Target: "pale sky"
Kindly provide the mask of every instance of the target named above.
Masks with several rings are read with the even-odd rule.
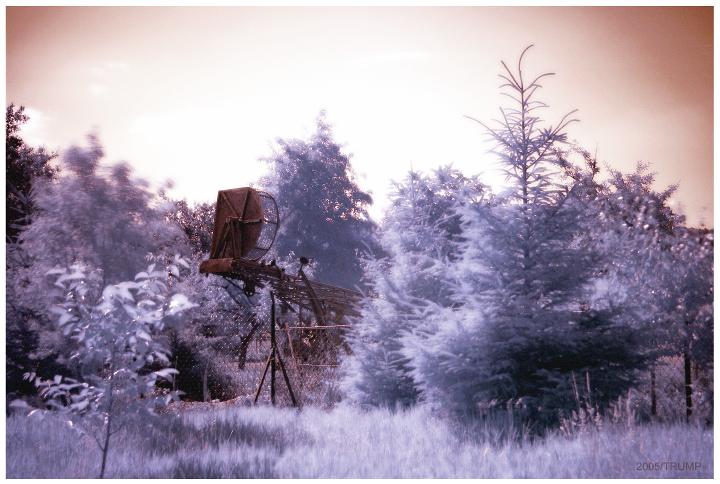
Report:
[[[637,160],[649,161],[658,175],[658,187],[680,183],[677,201],[691,224],[713,224],[713,8],[407,7],[252,8],[248,7],[87,7],[7,7],[7,101],[27,106],[33,121],[23,130],[27,140],[59,150],[83,141],[87,132],[98,132],[109,162],[128,161],[139,175],[157,184],[170,177],[175,183],[173,195],[195,201],[213,201],[219,189],[245,186],[256,181],[266,168],[258,159],[270,155],[274,138],[309,136],[319,109],[326,109],[337,138],[351,155],[360,186],[374,195],[373,217],[379,219],[386,205],[390,179],[399,179],[411,168],[425,171],[450,162],[468,174],[484,172],[488,183],[499,184],[481,128],[462,115],[488,120],[496,116],[500,102],[498,76],[500,59],[514,64],[525,45],[536,44],[527,56],[527,73],[550,70],[558,74],[546,82],[542,97],[553,108],[545,114],[550,122],[569,109],[578,108],[581,122],[570,127],[569,135],[616,169],[631,170]]]

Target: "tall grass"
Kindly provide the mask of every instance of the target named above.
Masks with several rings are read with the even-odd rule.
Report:
[[[354,477],[475,477],[638,477],[713,477],[712,429],[682,425],[631,425],[609,424],[572,434],[553,433],[533,441],[518,429],[498,428],[493,422],[469,427],[435,416],[426,407],[395,413],[386,410],[364,411],[342,404],[333,409],[306,408],[301,411],[266,407],[205,408],[161,416],[156,422],[139,422],[118,434],[114,449],[109,457],[108,477],[223,478],[278,477],[331,478]],[[96,477],[99,465],[99,452],[92,441],[54,414],[44,417],[11,416],[7,422],[7,477]],[[700,462],[701,468],[694,470],[682,469],[685,462]]]

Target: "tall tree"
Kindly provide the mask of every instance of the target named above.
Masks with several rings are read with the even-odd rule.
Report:
[[[34,187],[33,202],[37,208],[30,225],[20,237],[26,252],[35,261],[50,267],[55,266],[67,267],[78,262],[102,270],[104,282],[108,283],[131,279],[146,263],[146,255],[166,250],[170,255],[177,250],[187,252],[181,246],[184,238],[177,226],[167,221],[156,197],[148,188],[147,182],[134,177],[131,168],[124,162],[105,168],[101,164],[104,153],[96,137],[90,135],[88,148],[72,147],[65,151],[62,160],[65,174],[56,181],[39,183]]]
[[[546,105],[535,98],[541,81],[552,74],[546,73],[529,79],[523,71],[524,50],[514,72],[503,61],[501,78],[514,105],[500,110],[501,118],[494,127],[478,121],[496,143],[496,150],[510,185],[489,210],[466,205],[461,211],[465,225],[462,259],[454,264],[455,276],[460,283],[454,297],[459,306],[446,316],[449,321],[428,342],[426,356],[419,365],[418,374],[431,397],[460,413],[476,414],[484,407],[515,405],[521,415],[541,425],[555,423],[559,412],[575,407],[581,400],[607,402],[624,390],[632,380],[627,374],[639,364],[633,350],[638,339],[631,329],[619,324],[611,311],[600,311],[588,306],[590,287],[600,262],[597,256],[580,237],[591,223],[584,203],[585,189],[591,184],[583,179],[594,175],[591,169],[585,176],[568,165],[565,128],[573,121],[571,111],[554,126],[545,127],[538,113]],[[589,381],[585,393],[579,384]]]
[[[604,292],[624,309],[623,317],[631,324],[644,328],[647,355],[655,362],[664,357],[679,357],[683,360],[685,383],[684,393],[687,419],[692,415],[694,387],[692,380],[691,365],[708,372],[712,366],[712,324],[713,267],[712,230],[687,228],[684,218],[670,210],[669,201],[677,187],[673,186],[658,192],[653,187],[655,179],[646,164],[639,164],[634,172],[627,174],[614,171],[601,191],[599,217],[589,234],[597,251],[602,252],[608,263],[603,279]],[[656,417],[655,372],[653,365],[650,369],[651,415]]]
[[[119,164],[106,168],[99,165],[104,153],[96,139],[92,136],[88,148],[73,147],[65,151],[62,161],[63,175],[51,180],[44,178],[33,178],[31,201],[34,207],[29,222],[19,235],[13,263],[8,266],[6,296],[8,345],[18,346],[30,350],[25,352],[10,351],[9,355],[19,357],[8,362],[13,371],[8,376],[8,386],[20,391],[27,389],[16,377],[24,371],[35,371],[43,377],[47,371],[62,373],[62,368],[71,369],[74,344],[51,324],[49,311],[53,284],[44,276],[56,267],[70,267],[75,264],[82,264],[99,274],[101,286],[124,280],[130,280],[147,265],[148,254],[153,253],[160,259],[171,259],[175,252],[186,252],[183,233],[167,221],[153,194],[142,180],[135,179],[128,165]]]
[[[37,148],[29,147],[21,137],[19,132],[22,125],[29,120],[23,106],[17,107],[11,103],[6,109],[6,239],[14,243],[21,228],[27,223],[33,207],[30,196],[34,178],[54,179],[57,175],[58,169],[50,164],[51,160],[55,158],[57,154],[47,152],[44,147]]]
[[[361,255],[375,248],[374,233],[376,227],[368,215],[368,208],[372,203],[372,198],[358,187],[350,162],[350,156],[343,153],[340,145],[334,141],[331,128],[322,111],[317,120],[317,130],[310,140],[279,139],[277,151],[267,159],[271,172],[261,181],[261,185],[276,198],[281,216],[280,230],[275,242],[277,251],[282,257],[290,253],[315,260],[315,274],[321,281],[351,287],[359,283],[362,276]]]
[[[43,148],[35,148],[27,145],[20,135],[20,129],[29,119],[23,106],[17,107],[11,103],[6,109],[6,272],[8,282],[6,286],[6,340],[7,358],[6,391],[8,396],[34,393],[33,385],[23,379],[23,374],[32,371],[37,371],[39,365],[49,372],[61,372],[62,368],[55,364],[55,356],[52,352],[42,351],[43,341],[37,330],[48,322],[43,314],[20,303],[15,296],[21,288],[17,287],[15,275],[24,269],[25,259],[23,250],[17,239],[20,232],[27,225],[34,210],[31,193],[37,179],[51,180],[57,177],[59,169],[51,164],[56,155],[48,152]]]
[[[402,182],[396,184],[391,197],[391,206],[386,214],[380,234],[380,245],[386,257],[369,259],[366,263],[365,276],[367,284],[374,297],[367,300],[363,308],[362,317],[356,324],[352,338],[353,358],[348,380],[349,393],[357,400],[366,404],[391,407],[413,405],[420,397],[420,391],[412,374],[413,358],[418,346],[422,346],[424,339],[434,331],[435,317],[442,308],[454,304],[451,298],[453,282],[447,270],[449,262],[457,258],[457,244],[461,237],[460,220],[455,211],[456,203],[482,204],[487,196],[487,189],[475,178],[469,178],[451,167],[444,167],[427,176],[411,171]]]

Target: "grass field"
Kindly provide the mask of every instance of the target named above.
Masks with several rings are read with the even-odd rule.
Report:
[[[341,405],[331,410],[308,408],[299,411],[266,407],[211,407],[207,405],[162,415],[154,424],[140,422],[116,435],[109,456],[108,477],[225,478],[257,478],[428,477],[558,477],[692,478],[713,476],[713,429],[681,425],[625,426],[607,426],[568,437],[556,433],[534,441],[525,438],[513,439],[493,434],[492,429],[464,428],[433,415],[425,408],[396,413],[383,410],[364,411]],[[6,473],[7,478],[64,478],[97,477],[101,455],[92,439],[56,415],[36,416],[15,415],[7,418]]]

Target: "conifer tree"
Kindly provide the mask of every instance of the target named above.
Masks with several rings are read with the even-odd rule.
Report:
[[[528,79],[521,64],[528,47],[522,54],[514,72],[503,61],[502,79],[513,106],[500,109],[501,118],[494,127],[478,121],[494,141],[509,187],[488,210],[466,205],[459,209],[464,221],[462,258],[452,265],[459,285],[454,297],[459,307],[446,311],[446,323],[429,339],[424,356],[419,358],[415,374],[430,398],[459,413],[473,415],[485,408],[513,405],[522,416],[542,426],[555,422],[560,412],[594,400],[609,401],[630,382],[626,372],[640,363],[632,356],[637,334],[615,321],[613,311],[598,311],[588,306],[590,284],[596,274],[600,260],[580,236],[591,222],[583,199],[593,173],[582,174],[568,165],[565,128],[573,121],[571,111],[555,125],[546,127],[537,113],[547,106],[535,98],[542,80],[553,74],[547,73]],[[607,372],[614,372],[615,379],[608,384]]]
[[[381,248],[386,255],[383,259],[373,258],[366,261],[365,276],[373,297],[366,301],[352,340],[354,357],[350,372],[350,393],[363,403],[391,407],[408,407],[420,399],[419,389],[412,375],[413,360],[416,349],[428,335],[434,333],[435,315],[444,307],[452,304],[451,296],[453,283],[447,272],[449,261],[457,257],[456,246],[461,236],[460,222],[454,210],[460,199],[479,205],[487,195],[486,188],[475,178],[468,178],[450,167],[442,167],[429,177],[411,171],[402,183],[396,183],[391,206],[385,217],[380,237]]]
[[[24,107],[11,104],[6,107],[6,240],[12,243],[16,241],[19,231],[28,223],[34,207],[30,195],[35,178],[48,179],[55,179],[58,174],[58,168],[49,163],[58,155],[46,151],[44,147],[35,148],[27,145],[20,135],[21,126],[29,120]]]
[[[353,288],[362,278],[362,268],[359,261],[362,255],[375,249],[374,232],[376,228],[367,211],[372,202],[371,196],[359,189],[353,173],[349,156],[343,153],[342,148],[333,138],[332,130],[325,117],[322,111],[317,121],[317,129],[310,140],[278,139],[278,150],[267,160],[271,171],[261,182],[261,186],[276,198],[282,222],[274,245],[281,257],[293,252],[297,256],[305,256],[313,261],[316,277],[325,282]]]

